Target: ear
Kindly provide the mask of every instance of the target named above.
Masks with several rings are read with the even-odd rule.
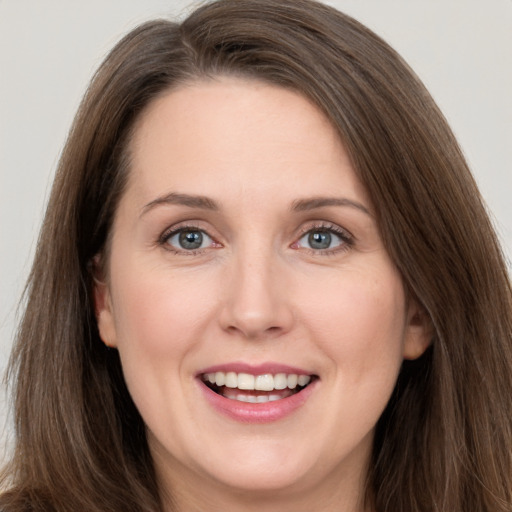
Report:
[[[405,334],[404,347],[403,355],[404,359],[413,360],[419,358],[431,344],[433,333],[433,328],[431,320],[427,313],[418,303],[415,299],[411,298],[409,302],[407,314],[407,322]]]
[[[111,295],[108,284],[105,280],[102,271],[100,270],[102,266],[100,262],[101,258],[98,255],[93,258],[93,272],[94,288],[93,293],[96,319],[100,336],[102,340],[107,347],[113,348],[117,347],[116,333]]]

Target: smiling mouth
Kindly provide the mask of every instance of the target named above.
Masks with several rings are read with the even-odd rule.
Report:
[[[203,373],[201,377],[207,387],[216,393],[228,399],[255,404],[281,400],[296,394],[300,392],[308,386],[317,377],[312,375],[277,373],[279,374],[267,374],[253,375],[246,373],[226,372],[218,371],[213,373]]]

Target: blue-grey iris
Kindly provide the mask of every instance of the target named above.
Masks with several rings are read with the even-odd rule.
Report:
[[[326,249],[330,247],[331,243],[332,237],[330,233],[325,231],[324,232],[320,231],[314,231],[309,234],[308,238],[308,242],[312,249]]]
[[[179,234],[179,244],[183,249],[192,250],[200,248],[203,242],[203,234],[199,231],[184,231]]]

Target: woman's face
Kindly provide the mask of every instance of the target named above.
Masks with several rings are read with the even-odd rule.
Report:
[[[368,198],[333,127],[318,109],[296,92],[250,80],[223,78],[180,87],[153,102],[139,121],[131,145],[130,179],[115,216],[106,285],[96,286],[97,315],[102,339],[119,350],[127,386],[148,430],[149,445],[159,477],[176,489],[208,489],[209,497],[217,489],[299,494],[330,488],[333,495],[345,488],[357,492],[365,476],[374,428],[392,392],[403,358],[417,357],[425,348],[426,338],[414,302],[407,303],[401,279],[384,248]]]

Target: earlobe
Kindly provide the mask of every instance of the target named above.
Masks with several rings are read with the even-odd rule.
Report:
[[[416,301],[411,300],[408,313],[403,355],[404,359],[413,360],[419,358],[427,349],[431,344],[433,333],[432,323],[426,311],[418,305]]]
[[[98,270],[98,255],[94,260],[93,264],[94,268],[93,273],[94,287],[93,291],[95,314],[100,336],[105,345],[111,348],[117,347],[116,334],[113,311],[110,292],[108,284],[104,281]]]

